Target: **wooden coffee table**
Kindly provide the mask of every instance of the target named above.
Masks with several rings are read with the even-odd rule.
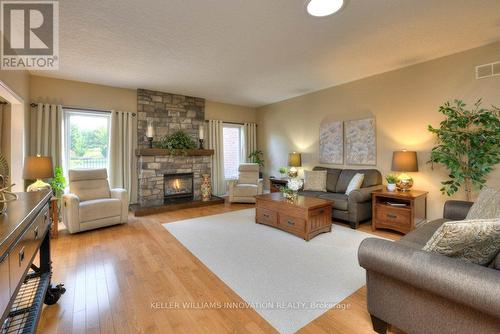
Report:
[[[256,196],[256,223],[263,224],[274,227],[293,234],[308,241],[317,235],[324,232],[331,232],[332,218],[331,219],[333,201],[311,197],[299,196],[296,200],[292,201],[284,198],[281,193],[271,193],[268,194]]]

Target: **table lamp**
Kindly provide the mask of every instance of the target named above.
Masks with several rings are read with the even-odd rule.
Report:
[[[298,175],[298,171],[296,167],[301,167],[301,154],[296,152],[291,152],[293,153],[289,153],[288,160],[288,166],[291,167],[287,175],[291,178],[297,177]]]
[[[413,184],[413,179],[408,175],[404,173],[409,172],[417,172],[418,168],[417,153],[414,151],[401,150],[403,151],[393,151],[392,166],[391,170],[394,171],[403,172],[398,176],[398,180],[396,184],[397,189],[404,192],[410,190]]]
[[[39,155],[35,156],[29,156],[25,158],[23,178],[27,180],[37,180],[27,188],[27,192],[35,191],[39,191],[43,189],[50,189],[51,187],[49,184],[44,182],[43,179],[51,178],[54,176],[53,171],[52,161],[52,157],[48,156],[42,156]]]

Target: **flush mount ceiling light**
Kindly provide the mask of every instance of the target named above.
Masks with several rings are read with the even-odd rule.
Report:
[[[328,16],[333,14],[341,9],[344,3],[344,0],[310,0],[307,6],[307,11],[311,16],[320,17]]]

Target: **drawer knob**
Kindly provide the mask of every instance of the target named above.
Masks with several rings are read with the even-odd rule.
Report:
[[[290,220],[289,220],[286,222],[290,225],[295,225],[295,222],[294,222]]]
[[[394,214],[387,214],[387,217],[391,219],[395,219],[398,217]]]
[[[269,214],[264,214],[262,215],[266,218],[269,218]]]

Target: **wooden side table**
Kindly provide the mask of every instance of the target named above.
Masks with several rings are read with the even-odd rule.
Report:
[[[58,198],[54,197],[52,197],[50,201],[50,214],[52,221],[52,223],[50,231],[50,237],[53,238],[58,238],[58,233],[59,213],[58,202]]]
[[[270,191],[271,193],[276,192],[280,192],[280,188],[287,185],[287,184],[289,180],[288,178],[269,178],[270,186]]]
[[[390,192],[386,190],[380,190],[372,192],[372,229],[373,231],[379,228],[391,229],[405,234],[414,229],[420,223],[426,220],[426,199],[428,192],[424,191],[414,190],[403,192],[398,191]]]

